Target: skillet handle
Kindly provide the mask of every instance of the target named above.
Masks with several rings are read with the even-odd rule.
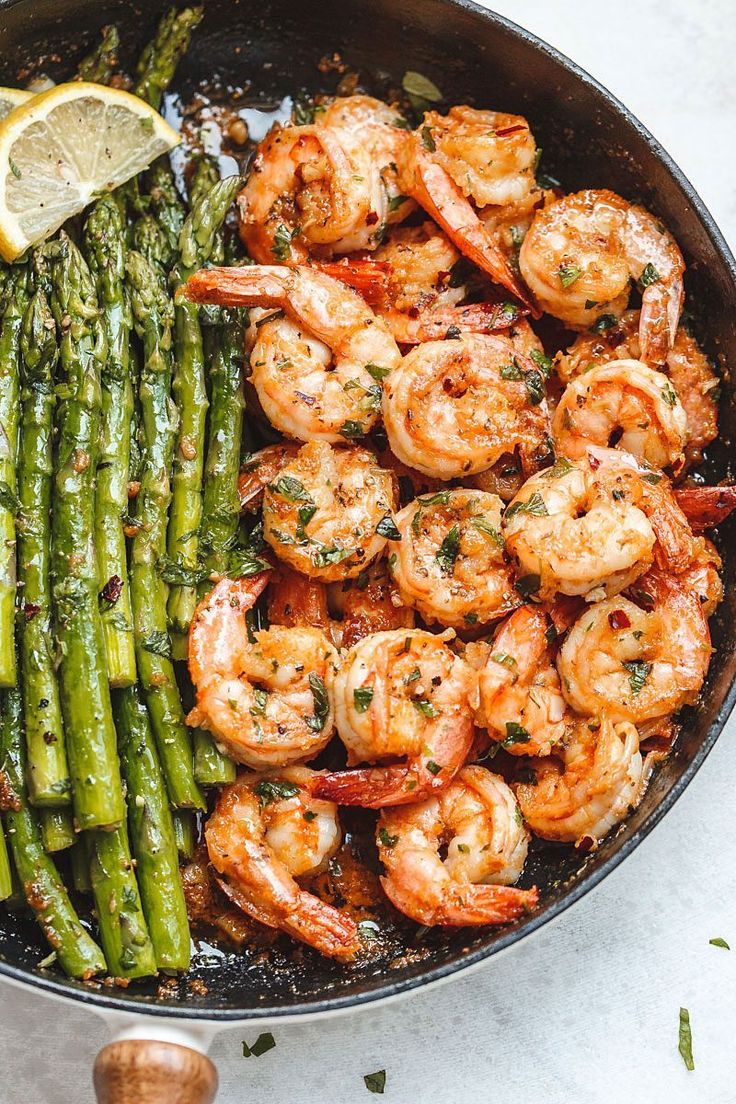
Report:
[[[165,1041],[129,1038],[110,1043],[99,1052],[94,1065],[93,1078],[98,1104],[212,1104],[218,1088],[218,1076],[214,1065],[207,1056],[189,1047]]]

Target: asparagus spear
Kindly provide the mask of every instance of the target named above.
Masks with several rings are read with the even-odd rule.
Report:
[[[21,396],[21,431],[18,464],[18,575],[23,604],[20,626],[20,659],[24,685],[23,703],[28,765],[29,798],[33,804],[45,807],[67,805],[71,800],[71,788],[51,634],[50,556],[51,546],[51,497],[54,399],[53,375],[58,356],[56,328],[47,299],[48,275],[43,257],[39,251],[34,259],[36,289],[23,319],[21,338],[22,391]]]
[[[0,901],[4,901],[13,895],[13,877],[7,845],[3,829],[2,822],[0,822]]]
[[[211,585],[209,578],[227,573],[229,552],[235,541],[240,519],[240,510],[237,487],[244,408],[245,404],[242,379],[243,328],[236,316],[226,311],[224,324],[217,335],[218,345],[210,368],[211,394],[200,545],[208,580],[200,584],[200,596],[204,595]],[[201,784],[210,785],[232,781],[235,776],[235,767],[231,760],[219,751],[209,733],[198,729],[194,737],[195,759],[195,776]]]
[[[174,810],[173,823],[175,841],[178,855],[181,860],[190,860],[194,852],[194,814],[187,810]]]
[[[190,958],[190,940],[186,908],[179,872],[174,827],[147,711],[135,687],[114,694],[114,706],[121,763],[128,790],[128,823],[141,897],[158,968],[164,970],[187,970]],[[192,817],[188,812],[176,812],[174,816]]]
[[[90,870],[87,834],[78,837],[70,853],[70,863],[73,887],[76,892],[82,894],[91,894]]]
[[[76,80],[108,84],[118,67],[119,34],[116,26],[109,25],[101,29],[102,39],[78,65]]]
[[[154,38],[143,51],[137,66],[137,80],[133,90],[136,95],[145,100],[158,111],[162,98],[172,79],[178,63],[187,50],[192,32],[202,19],[203,7],[199,6],[178,11],[172,7],[161,21]]]
[[[156,974],[156,963],[142,908],[129,847],[127,828],[124,824],[110,832],[96,830],[87,834],[90,860],[90,880],[98,921],[100,934],[109,972],[114,977],[136,978]]]
[[[0,708],[0,771],[4,785],[4,814],[14,864],[27,900],[62,967],[69,976],[86,979],[105,970],[105,960],[100,949],[81,925],[53,861],[44,849],[37,820],[28,802],[24,779],[25,751],[23,732],[21,695],[17,689],[5,691]]]
[[[161,233],[160,254],[158,259],[167,272],[174,266],[178,253],[178,241],[186,215],[186,209],[180,197],[167,159],[161,157],[148,172],[149,191],[152,210]]]
[[[164,582],[158,570],[165,554],[166,516],[171,496],[169,478],[175,424],[170,395],[171,371],[171,302],[155,269],[140,252],[130,250],[126,265],[135,325],[144,347],[139,392],[142,477],[137,500],[137,531],[131,547],[130,572],[137,664],[170,798],[175,807],[204,808],[203,798],[194,779],[191,744],[176,682],[167,629]]]
[[[52,853],[68,849],[74,845],[77,839],[70,810],[63,808],[44,808],[38,811],[39,820],[44,848],[47,852]]]
[[[84,230],[85,255],[96,284],[107,340],[107,355],[102,367],[102,423],[95,506],[95,542],[101,610],[109,683],[113,687],[131,686],[136,678],[130,597],[127,575],[124,517],[127,513],[130,452],[130,425],[133,412],[133,392],[129,372],[130,311],[125,298],[125,223],[121,207],[113,196],[107,195],[97,200],[87,219]]]
[[[79,829],[118,826],[125,814],[104,656],[104,642],[98,605],[97,580],[93,540],[95,479],[100,425],[100,366],[105,356],[105,344],[92,277],[77,247],[63,233],[53,271],[52,311],[61,332],[60,357],[63,381],[57,412],[58,439],[55,470],[55,493],[52,526],[52,571],[55,626],[60,653],[59,680],[76,819]]]
[[[207,399],[201,329],[196,305],[183,298],[176,302],[175,325],[176,370],[173,389],[180,415],[180,425],[174,457],[173,488],[167,543],[170,560],[186,571],[196,571],[198,564],[199,529],[202,512],[202,486]],[[182,285],[193,272],[208,261],[225,216],[240,182],[238,177],[228,177],[199,196],[183,226],[179,242],[180,262],[174,279]],[[168,606],[169,620],[173,631],[182,634],[187,633],[196,603],[196,591],[193,585],[174,585],[170,592]]]
[[[19,350],[22,319],[28,296],[27,284],[28,274],[27,266],[21,265],[8,270],[4,283],[4,305],[0,327],[0,686],[9,687],[15,685],[17,676],[14,640],[14,617],[16,594],[16,466],[19,416]]]

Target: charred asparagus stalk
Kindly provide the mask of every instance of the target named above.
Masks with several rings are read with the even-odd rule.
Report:
[[[62,234],[53,268],[52,310],[61,334],[60,353],[62,384],[56,419],[58,438],[54,476],[54,506],[52,522],[52,574],[55,628],[60,652],[59,681],[76,820],[80,829],[118,826],[124,817],[124,807],[105,661],[103,632],[98,605],[97,571],[94,550],[94,502],[100,426],[100,367],[105,357],[105,342],[93,280],[81,253],[67,236]]]
[[[4,280],[2,318],[0,325],[0,687],[14,686],[17,678],[14,638],[14,616],[16,596],[16,469],[18,437],[20,374],[19,368],[20,348],[20,335],[24,311],[28,300],[28,270],[25,264],[8,269]]]
[[[199,531],[202,514],[202,483],[204,463],[206,417],[208,404],[201,329],[196,305],[181,297],[176,303],[175,328],[176,368],[173,389],[180,415],[180,422],[174,459],[172,500],[167,541],[169,559],[186,572],[196,572],[198,565]],[[220,229],[240,182],[238,177],[230,177],[218,182],[198,197],[182,228],[179,244],[180,261],[175,276],[176,284],[183,284],[193,272],[209,260]],[[168,605],[169,620],[173,631],[180,634],[187,633],[196,603],[196,586],[185,584],[171,586]]]
[[[118,692],[113,698],[122,768],[128,791],[128,820],[131,845],[136,861],[137,878],[149,932],[158,968],[164,970],[184,970],[188,968],[190,955],[189,927],[179,872],[174,826],[147,711],[135,687]],[[192,816],[187,811],[174,816]]]
[[[116,26],[109,25],[101,29],[101,40],[78,65],[76,79],[95,83],[108,84],[118,68],[119,33]]]
[[[130,427],[133,410],[133,392],[129,372],[130,313],[125,297],[125,226],[121,206],[112,195],[97,200],[87,219],[84,230],[85,255],[96,284],[107,342],[107,354],[101,369],[102,419],[95,506],[95,545],[108,677],[111,687],[132,686],[136,677],[130,596],[127,574],[124,518],[127,514],[130,452]]]
[[[25,784],[25,750],[23,732],[21,695],[17,689],[4,691],[0,705],[0,776],[3,780],[4,814],[14,864],[27,901],[65,972],[72,977],[86,979],[105,971],[105,960],[99,948],[80,923],[53,861],[44,849],[38,822],[28,802]]]
[[[130,572],[137,662],[171,803],[176,807],[203,808],[203,798],[194,779],[191,744],[176,682],[167,629],[165,587],[160,571],[165,555],[167,511],[171,496],[169,480],[175,425],[170,393],[172,365],[171,352],[172,305],[158,272],[140,252],[130,251],[127,261],[127,273],[136,328],[144,346],[139,392],[142,481],[137,498],[136,533],[131,547]]]

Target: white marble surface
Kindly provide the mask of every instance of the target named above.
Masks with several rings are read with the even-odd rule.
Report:
[[[471,976],[389,1006],[324,1022],[274,1028],[277,1047],[259,1059],[241,1058],[241,1038],[253,1041],[259,1030],[229,1029],[217,1038],[211,1052],[221,1072],[221,1104],[253,1100],[261,1104],[348,1104],[369,1099],[361,1075],[386,1067],[386,1099],[399,1104],[473,1104],[477,1102],[527,1104],[735,1104],[734,1030],[736,1026],[736,841],[732,812],[736,787],[736,724],[731,723],[696,779],[668,817],[621,868],[554,925]],[[695,184],[731,242],[736,244],[735,138],[736,132],[736,18],[731,0],[618,1],[496,0],[495,8],[534,31],[572,57],[614,91],[662,141]],[[92,1100],[89,1073],[94,1054],[106,1040],[107,1028],[96,1016],[73,1005],[50,1004],[33,993],[0,986],[0,1104],[88,1104]],[[696,1069],[687,1073],[676,1048],[679,1005],[690,1008]],[[714,935],[726,938],[735,949],[729,952],[708,945]]]

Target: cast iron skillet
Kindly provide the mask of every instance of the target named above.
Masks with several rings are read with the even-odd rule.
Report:
[[[463,0],[205,0],[206,13],[177,79],[183,94],[215,73],[234,85],[251,81],[253,89],[272,99],[303,86],[314,91],[327,83],[315,65],[323,55],[339,51],[351,66],[374,79],[398,82],[407,67],[432,77],[451,102],[472,103],[526,115],[544,153],[543,164],[568,190],[605,186],[646,204],[672,231],[686,256],[688,300],[699,306],[708,322],[702,333],[708,352],[724,366],[736,362],[736,267],[727,246],[696,193],[664,151],[629,112],[579,68],[527,32]],[[716,741],[735,701],[736,588],[732,585],[736,559],[725,544],[726,598],[712,626],[716,650],[700,705],[688,715],[677,749],[655,776],[642,803],[620,831],[591,856],[547,845],[535,849],[526,881],[539,883],[543,904],[533,916],[511,928],[433,932],[419,942],[410,936],[411,954],[398,966],[395,952],[349,971],[309,951],[295,957],[285,954],[265,968],[249,957],[195,958],[191,976],[205,979],[207,996],[195,996],[183,985],[178,993],[162,998],[136,984],[125,991],[94,990],[35,967],[46,952],[33,926],[0,909],[0,972],[11,978],[100,1007],[193,1019],[229,1020],[303,1014],[365,1004],[448,975],[488,957],[540,927],[587,892],[632,851],[680,795]],[[0,0],[0,83],[14,84],[23,65],[41,66],[53,76],[68,76],[102,24],[115,21],[123,34],[126,58],[147,39],[168,0],[148,0],[142,8],[125,0]],[[726,477],[726,447],[736,425],[736,406],[731,385],[725,381],[721,413],[721,442],[708,461],[710,479]]]

